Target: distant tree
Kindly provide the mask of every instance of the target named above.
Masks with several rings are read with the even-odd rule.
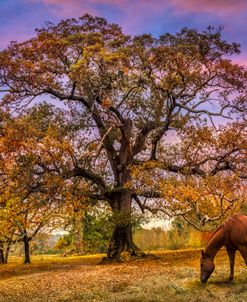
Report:
[[[73,148],[67,149],[66,169],[58,169],[57,164],[65,151],[52,156],[52,160],[36,162],[38,175],[49,172],[55,177],[62,174],[73,179],[81,179],[88,184],[90,199],[107,202],[118,219],[110,241],[107,253],[108,260],[119,260],[122,252],[126,251],[133,255],[141,254],[133,240],[132,231],[132,209],[137,206],[143,211],[148,210],[156,212],[162,208],[167,216],[182,215],[199,209],[192,201],[184,207],[172,207],[184,202],[185,196],[173,198],[168,193],[166,202],[160,203],[161,199],[166,200],[166,186],[160,187],[160,179],[176,175],[174,183],[188,176],[213,176],[220,180],[225,170],[246,179],[246,144],[242,144],[246,123],[246,68],[232,63],[227,56],[239,53],[239,45],[235,43],[228,43],[221,38],[221,31],[210,28],[202,32],[185,28],[175,35],[165,34],[157,38],[145,34],[134,38],[124,34],[118,25],[110,24],[104,19],[87,15],[77,19],[62,20],[59,24],[48,23],[45,27],[38,29],[36,37],[21,43],[11,43],[8,48],[0,53],[0,85],[5,93],[2,104],[10,108],[20,109],[28,105],[37,98],[50,97],[69,106],[73,117],[70,125],[77,124],[77,135],[72,136]],[[212,123],[216,128],[215,117],[239,119],[235,126],[238,136],[233,135],[226,150],[224,144],[228,127],[222,128],[221,135],[211,156],[210,149],[204,149],[211,144],[201,144],[201,136],[198,142],[197,132],[205,132],[205,123]],[[171,133],[176,133],[176,152],[172,152],[171,144],[164,149],[164,144],[171,137]],[[203,211],[197,215],[200,221],[210,221]],[[190,139],[193,144],[186,147],[184,135]],[[149,176],[153,170],[156,175],[153,180]],[[142,176],[147,175],[146,179],[137,175],[141,168]],[[226,214],[223,210],[220,217]]]
[[[90,210],[86,211],[84,218],[84,232],[85,250],[88,252],[93,252],[98,253],[107,252],[107,242],[109,242],[115,223],[111,214],[109,207],[95,207]]]
[[[69,233],[71,241],[69,245],[70,246],[70,250],[76,253],[80,254],[85,252],[84,228],[84,221],[85,213],[89,205],[90,201],[86,198],[87,190],[86,192],[86,186],[80,186],[80,181],[74,179],[74,182],[67,183],[66,194],[65,199],[66,197],[66,204],[64,208],[63,218],[64,224],[60,226]],[[83,187],[85,190],[83,193]]]
[[[72,240],[72,235],[70,234],[66,234],[62,236],[61,236],[56,243],[54,247],[55,250],[60,250],[65,252],[70,250],[72,245],[73,239]]]
[[[134,238],[136,242],[144,251],[157,250],[162,250],[166,249],[167,245],[167,232],[163,229],[159,227],[158,227],[150,229],[140,228],[138,228],[134,233]]]
[[[69,234],[66,234],[59,239],[56,245],[56,249],[61,250],[68,252],[72,251],[76,253],[105,253],[107,250],[107,242],[110,240],[112,231],[115,223],[111,211],[104,206],[100,205],[94,205],[93,207],[89,207],[83,211],[83,215],[80,215],[80,221],[75,226],[75,215],[77,215],[77,210],[76,213],[72,212],[72,216],[68,216],[66,228]],[[83,245],[83,250],[78,250],[78,246]],[[82,243],[78,242],[78,241],[82,240]],[[81,233],[79,237],[77,234]],[[78,229],[80,226],[81,230]]]
[[[31,253],[40,254],[46,254],[54,251],[52,251],[54,245],[52,241],[52,234],[44,232],[44,230],[40,232],[39,232],[33,240],[32,240],[30,249],[31,251]]]

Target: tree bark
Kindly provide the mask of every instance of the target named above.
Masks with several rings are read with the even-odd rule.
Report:
[[[3,247],[3,243],[1,241],[0,244],[0,264],[5,264],[5,260]]]
[[[10,243],[9,241],[5,252],[4,261],[4,263],[7,264],[8,262],[8,258],[10,250],[11,245],[11,241]]]
[[[107,258],[110,259],[114,260],[121,261],[121,257],[123,252],[127,252],[130,256],[137,256],[141,254],[141,253],[140,249],[136,246],[133,240],[132,233],[132,228],[131,224],[127,224],[125,225],[116,225],[111,238],[107,253]]]
[[[25,234],[23,238],[24,248],[24,264],[29,264],[31,263],[30,256],[30,249],[29,244],[30,238],[26,235]]]
[[[107,252],[107,261],[119,261],[123,260],[122,257],[124,251],[130,256],[136,256],[143,255],[140,250],[136,245],[133,240],[132,231],[131,206],[131,194],[129,191],[118,194],[117,198],[114,203],[117,206],[113,208],[113,214],[115,218],[115,226],[109,245]]]

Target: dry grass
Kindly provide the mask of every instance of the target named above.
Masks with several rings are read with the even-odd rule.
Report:
[[[199,282],[199,250],[191,251],[167,252],[154,253],[156,257],[151,257],[122,264],[100,265],[101,255],[62,258],[51,256],[47,257],[41,256],[33,257],[33,265],[22,265],[17,258],[13,258],[10,264],[0,266],[0,301],[12,302],[39,301],[78,301],[97,302],[101,301],[108,302],[156,302],[160,301],[175,302],[204,302],[227,301],[242,302],[247,301],[247,270],[242,259],[238,255],[236,263],[236,277],[234,283],[226,283],[229,272],[228,258],[223,251],[216,259],[216,271],[205,286]]]

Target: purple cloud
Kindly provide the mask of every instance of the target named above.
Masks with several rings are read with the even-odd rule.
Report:
[[[84,10],[84,11],[97,13],[97,5],[110,5],[119,9],[124,13],[132,15],[133,11],[132,12],[131,8],[135,8],[137,13],[138,12],[161,13],[167,9],[171,9],[175,12],[194,13],[201,13],[224,14],[233,14],[237,12],[242,12],[243,10],[247,10],[247,0],[185,0],[134,0],[82,0],[69,0],[71,1],[63,0],[29,0],[27,1],[43,3],[48,6],[49,9],[54,13],[62,14],[66,16],[74,13],[78,15],[78,10]]]

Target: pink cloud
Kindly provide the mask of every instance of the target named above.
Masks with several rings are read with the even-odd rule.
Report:
[[[221,13],[225,13],[229,14],[233,13],[240,12],[247,9],[247,1],[245,0],[192,0],[170,0],[170,4],[176,8],[180,11],[184,10],[185,12],[189,12],[202,13],[202,12],[219,14]]]

